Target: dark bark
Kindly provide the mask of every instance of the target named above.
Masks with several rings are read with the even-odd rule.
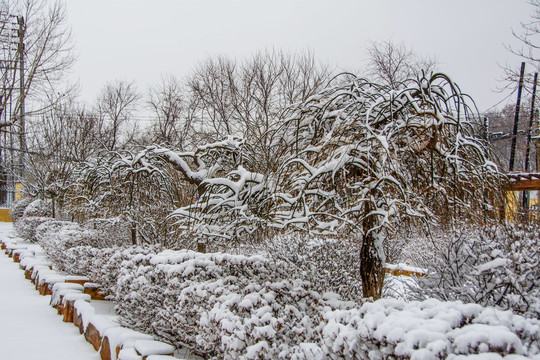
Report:
[[[131,224],[131,237],[132,245],[137,245],[137,228],[135,223]]]
[[[362,282],[363,295],[366,299],[370,297],[376,300],[381,298],[384,279],[384,256],[382,253],[382,249],[378,248],[377,243],[379,234],[371,230],[376,226],[377,218],[373,215],[366,217],[363,221],[363,241],[361,251],[360,273]],[[366,209],[366,215],[371,211],[369,204]],[[378,246],[382,247],[382,243]]]

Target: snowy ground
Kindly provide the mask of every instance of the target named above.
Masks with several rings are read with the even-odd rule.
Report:
[[[64,323],[53,307],[49,306],[50,296],[40,296],[31,282],[25,279],[23,272],[14,261],[1,251],[0,256],[0,360],[74,360],[99,360],[100,356],[71,323]],[[5,238],[12,228],[11,223],[0,223],[0,237]]]

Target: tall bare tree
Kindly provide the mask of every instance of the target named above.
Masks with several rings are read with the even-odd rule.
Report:
[[[137,91],[135,83],[121,80],[107,83],[102,90],[97,99],[96,112],[99,114],[102,138],[102,147],[109,150],[114,150],[119,146],[121,142],[127,143],[133,138],[133,127],[135,124],[130,122],[140,99],[140,96]]]
[[[536,66],[538,68],[540,64],[540,54],[538,53],[540,49],[540,43],[539,39],[540,35],[540,0],[529,0],[529,3],[532,7],[530,16],[528,21],[521,22],[521,31],[511,30],[515,38],[520,41],[521,45],[520,47],[506,45],[507,49],[513,53],[529,61],[533,62]]]
[[[368,60],[367,74],[372,80],[395,89],[402,88],[405,81],[420,76],[423,70],[428,75],[435,70],[437,61],[435,59],[427,57],[422,57],[409,48],[403,43],[397,43],[390,40],[379,42],[371,42],[366,49]]]
[[[161,84],[150,88],[147,102],[154,114],[156,122],[150,127],[151,142],[173,147],[181,149],[185,148],[190,128],[190,118],[187,109],[187,101],[183,85],[177,77],[173,76],[164,76],[161,80]]]
[[[2,110],[11,96],[18,96],[11,114],[20,114],[21,107],[27,103],[26,114],[31,114],[37,112],[52,101],[57,101],[60,96],[50,97],[51,92],[57,93],[66,73],[72,66],[75,60],[71,31],[66,23],[66,17],[65,6],[58,1],[51,3],[44,0],[23,0],[17,1],[5,0],[0,3],[0,12],[8,15],[8,20],[17,18],[17,29],[9,28],[9,23],[3,23],[2,32],[16,30],[19,42],[9,46],[17,46],[17,52],[10,65],[16,67],[21,76],[16,79],[3,79]],[[0,125],[8,126],[17,121],[19,115],[11,116],[9,121]],[[17,93],[13,94],[15,84],[18,88]],[[32,100],[32,106],[28,106],[28,100]],[[3,70],[3,77],[8,73]]]
[[[261,167],[271,163],[272,155],[269,149],[269,134],[282,119],[283,110],[294,103],[305,99],[326,85],[332,73],[327,66],[316,61],[314,55],[309,52],[291,54],[279,51],[264,51],[256,54],[251,58],[241,63],[225,57],[210,59],[200,64],[188,81],[192,107],[190,111],[192,115],[194,131],[203,143],[218,141],[229,135],[253,139],[252,145],[261,158]]]
[[[76,104],[72,98],[67,98],[44,111],[38,116],[34,116],[30,124],[31,131],[28,132],[28,150],[26,166],[26,184],[31,192],[44,194],[53,198],[57,197],[59,193],[63,192],[72,179],[73,169],[81,162],[88,160],[99,148],[99,142],[101,138],[99,131],[98,117]]]

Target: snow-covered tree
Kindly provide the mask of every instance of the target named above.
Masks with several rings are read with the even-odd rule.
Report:
[[[66,209],[73,215],[80,219],[95,218],[111,218],[120,217],[132,226],[132,241],[136,243],[139,237],[141,242],[150,243],[163,242],[167,237],[167,231],[168,225],[166,219],[169,212],[176,207],[180,206],[182,193],[178,187],[175,179],[164,165],[149,161],[142,158],[145,151],[137,152],[124,151],[118,152],[105,151],[91,161],[85,162],[76,172],[76,181],[72,183],[66,196]]]
[[[243,165],[218,178],[209,178],[203,181],[205,192],[196,204],[178,210],[174,213],[189,219],[195,230],[216,237],[231,240],[265,227],[284,229],[289,228],[324,234],[352,232],[362,235],[361,269],[364,297],[380,297],[384,277],[383,266],[385,259],[383,243],[400,226],[410,221],[426,224],[462,219],[470,221],[484,221],[497,216],[496,202],[499,192],[500,175],[487,144],[476,132],[476,111],[458,88],[446,75],[436,74],[429,78],[407,81],[405,89],[398,91],[348,75],[319,93],[291,108],[288,119],[273,133],[272,154],[277,165],[276,170],[263,173],[252,172]]]
[[[538,243],[540,228],[536,225],[511,224],[504,226],[496,226],[481,228],[464,227],[445,234],[436,238],[441,244],[432,257],[421,264],[429,269],[429,276],[417,279],[420,286],[412,287],[412,294],[420,298],[435,298],[445,301],[458,299],[466,303],[475,303],[485,306],[492,306],[512,311],[529,317],[538,318],[540,314],[540,247]]]
[[[354,231],[362,234],[361,273],[365,296],[377,298],[381,293],[384,276],[383,268],[384,260],[383,241],[405,221],[442,222],[457,218],[483,221],[488,217],[496,217],[495,200],[498,196],[499,172],[486,142],[477,134],[475,124],[478,119],[467,98],[449,78],[441,73],[408,81],[404,90],[398,91],[349,76],[350,82],[328,88],[292,109],[291,115],[276,138],[275,145],[284,160],[274,179],[274,225],[324,233]]]
[[[194,152],[183,152],[156,146],[151,146],[135,151],[104,151],[90,161],[81,164],[74,177],[76,181],[72,183],[66,196],[67,210],[78,218],[113,217],[121,216],[132,224],[135,232],[147,243],[170,243],[175,239],[169,239],[171,228],[168,216],[173,210],[193,203],[197,196],[205,192],[205,179],[219,177],[236,168],[241,160],[240,152],[243,142],[236,138],[230,137],[222,141],[198,147]]]

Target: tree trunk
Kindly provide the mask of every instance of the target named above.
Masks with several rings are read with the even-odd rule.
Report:
[[[361,251],[360,273],[362,282],[363,296],[366,298],[372,298],[376,300],[381,298],[384,279],[384,263],[385,259],[382,241],[382,234],[370,230],[375,228],[377,221],[377,216],[367,216],[363,221],[363,241]],[[369,204],[366,209],[366,215],[371,211]]]
[[[137,230],[136,225],[137,224],[133,223],[131,225],[131,237],[132,245],[137,245]]]

